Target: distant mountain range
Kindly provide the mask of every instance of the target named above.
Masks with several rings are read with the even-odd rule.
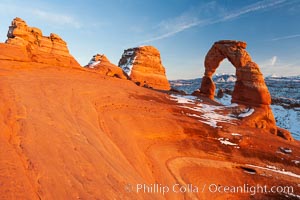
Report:
[[[276,121],[278,126],[288,129],[293,135],[296,139],[300,140],[300,80],[300,76],[284,77],[275,75],[271,75],[264,78],[272,97],[272,104],[271,106],[275,116]],[[216,90],[215,99],[223,104],[230,104],[231,98],[230,91],[233,91],[236,79],[236,76],[232,74],[216,74],[213,78],[216,85]],[[202,79],[203,78],[193,79],[185,80],[181,79],[177,80],[170,80],[171,87],[177,90],[181,90],[189,94],[198,89],[199,89]],[[217,98],[217,92],[222,88],[225,93],[222,98]]]

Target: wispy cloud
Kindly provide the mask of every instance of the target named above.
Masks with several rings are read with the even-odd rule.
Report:
[[[270,65],[273,66],[275,65],[277,60],[277,56],[273,56],[270,60]]]
[[[33,11],[32,9],[32,13],[38,17],[39,18],[46,21],[51,23],[54,24],[62,26],[67,25],[71,26],[75,28],[81,28],[81,24],[76,20],[72,17],[68,15],[57,13],[46,11],[38,9],[34,9]]]
[[[188,15],[187,12],[179,16],[172,19],[167,20],[160,22],[158,30],[164,30],[163,32],[151,38],[139,43],[147,43],[159,40],[170,37],[178,33],[182,32],[186,30],[194,27],[205,26],[218,23],[236,19],[245,14],[258,11],[263,10],[271,9],[281,5],[287,1],[285,0],[264,0],[247,6],[234,11],[228,11],[223,13],[222,15],[210,17],[200,16],[203,13],[207,12],[208,8],[215,11],[211,13],[218,13],[216,9],[223,9],[217,6],[215,2],[211,2],[201,6],[197,11],[197,12],[192,15]]]
[[[284,40],[291,39],[295,38],[300,37],[300,34],[294,34],[296,35],[291,35],[279,37],[271,39],[270,41],[275,41]]]
[[[46,23],[51,25],[52,26],[60,27],[61,26],[67,26],[75,28],[81,28],[81,26],[80,22],[70,15],[69,14],[50,11],[42,8],[36,8],[24,6],[18,6],[9,2],[5,3],[0,3],[0,12],[6,13],[11,15],[20,16],[20,17],[24,15],[25,16],[33,18],[42,20]]]
[[[199,21],[189,22],[188,22],[184,24],[179,25],[175,27],[173,27],[174,30],[167,32],[163,34],[149,39],[142,42],[143,43],[154,42],[152,41],[160,40],[166,38],[167,38],[176,34],[190,28],[201,25],[201,24],[204,25],[208,22],[207,21],[203,21],[197,20]]]
[[[265,1],[267,0],[263,1],[262,1],[249,5],[234,12],[225,15],[220,19],[215,21],[218,22],[226,21],[228,20],[237,18],[245,14],[257,11],[266,9],[273,8],[285,2],[286,0],[267,1]]]
[[[208,17],[203,19],[199,17],[199,13],[204,14],[206,14],[217,10],[217,7],[215,2],[210,2],[205,4],[204,4],[195,8],[190,9],[184,12],[180,15],[176,17],[169,19],[161,21],[156,27],[158,31],[157,36],[155,36],[147,40],[143,41],[143,43],[146,43],[167,38],[181,32],[196,26],[203,26],[208,24],[211,23],[211,19]]]
[[[274,57],[265,60],[258,63],[260,67],[260,68],[264,75],[270,75],[274,74],[288,76],[300,75],[298,71],[299,71],[300,63],[299,61],[294,62],[290,62],[290,60],[288,59],[284,60],[280,59],[276,56],[272,56]]]
[[[276,66],[274,65],[281,64],[283,63],[280,63],[280,60],[278,64],[278,58],[277,56],[276,56],[274,56],[261,62],[259,64],[262,68],[269,67],[267,68],[271,67]]]

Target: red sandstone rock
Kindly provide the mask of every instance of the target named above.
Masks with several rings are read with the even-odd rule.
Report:
[[[145,86],[161,90],[170,90],[170,86],[165,74],[165,69],[162,64],[159,51],[155,48],[151,46],[144,46],[140,47],[132,48],[125,50],[120,60],[118,65],[123,69],[134,82],[141,86]]]
[[[285,139],[290,141],[294,141],[294,138],[292,137],[290,132],[285,129],[281,128],[282,127],[277,127],[277,135]]]
[[[87,65],[85,66],[86,68],[95,69],[102,74],[105,75],[113,77],[115,77],[123,79],[129,79],[128,75],[119,67],[111,63],[104,54],[97,54],[93,56],[93,57]]]
[[[234,91],[232,97],[232,102],[241,103],[243,104],[256,106],[263,105],[270,105],[271,101],[271,97],[267,87],[264,81],[263,75],[260,71],[259,66],[253,62],[250,56],[245,49],[246,47],[246,42],[237,41],[223,40],[215,43],[212,47],[207,54],[205,58],[205,74],[201,86],[201,92],[207,96],[212,99],[214,98],[214,83],[211,81],[209,81],[221,62],[226,58],[231,62],[236,69],[236,73],[237,79]]]
[[[214,100],[215,89],[215,85],[212,79],[214,73],[224,59],[227,58],[236,69],[236,75],[237,79],[232,96],[232,102],[254,107],[255,107],[255,113],[250,117],[245,119],[246,123],[249,123],[253,127],[265,129],[274,134],[277,134],[277,130],[275,118],[269,105],[271,104],[271,96],[266,85],[262,74],[257,64],[253,62],[250,56],[246,50],[246,43],[241,41],[224,40],[213,43],[214,44],[208,52],[205,58],[205,73],[201,84],[200,93]],[[287,134],[287,131],[279,135],[289,140],[291,139],[291,133]]]
[[[66,42],[61,39],[57,34],[51,33],[49,37],[43,36],[41,30],[37,28],[28,26],[25,21],[19,18],[15,18],[12,22],[7,34],[8,39],[6,41],[6,45],[2,44],[1,46],[5,48],[11,48],[22,49],[22,54],[31,61],[40,63],[51,64],[58,66],[73,66],[80,67],[79,63],[70,54]],[[19,55],[15,58],[11,57],[5,59],[18,60]],[[8,45],[13,45],[16,47],[10,46],[4,47],[4,46]]]

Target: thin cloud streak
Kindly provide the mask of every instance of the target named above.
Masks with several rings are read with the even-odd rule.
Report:
[[[277,65],[281,65],[282,64],[278,58],[277,56],[274,56],[266,60],[263,60],[265,61],[259,63],[259,66],[261,66],[261,68],[266,68],[273,67]]]
[[[290,60],[288,59],[283,60],[277,57],[278,56],[274,56],[270,58],[260,62],[257,64],[261,67],[260,68],[264,75],[270,75],[274,74],[274,73],[278,75],[282,74],[282,72],[284,72],[284,76],[296,76],[300,75],[297,69],[299,69],[300,65],[300,62],[298,61],[294,62],[290,62]]]
[[[176,34],[190,28],[201,25],[202,24],[204,25],[208,23],[205,21],[199,21],[201,20],[198,21],[189,23],[176,27],[175,30],[171,31],[156,37],[146,40],[142,42],[139,43],[147,43],[159,40],[166,38],[167,38]]]
[[[296,34],[294,35],[284,36],[282,37],[274,38],[268,41],[278,41],[282,40],[291,39],[295,38],[300,37],[300,34]]]
[[[49,22],[54,23],[52,24],[63,25],[69,25],[78,29],[79,28],[81,28],[81,26],[75,19],[70,16],[62,14],[49,12],[48,11],[40,10],[36,9],[31,12],[40,18]]]
[[[239,10],[234,13],[226,15],[221,19],[216,22],[219,22],[226,21],[231,19],[238,18],[240,16],[248,13],[257,11],[265,9],[274,7],[281,4],[285,2],[287,0],[276,0],[278,1],[273,1],[267,2],[269,1],[263,1],[253,4],[250,5],[243,8]]]
[[[274,66],[275,65],[277,60],[277,56],[273,56],[270,60],[271,67],[272,66]]]
[[[66,25],[77,29],[82,27],[82,26],[75,18],[70,15],[69,15],[62,13],[58,13],[38,8],[34,8],[25,6],[22,7],[11,4],[8,4],[0,3],[0,12],[11,14],[12,14],[25,15],[29,18],[29,17],[33,18],[37,18],[47,22],[53,26],[56,26],[65,27]]]
[[[191,28],[198,26],[205,26],[210,25],[235,19],[245,14],[257,11],[275,7],[280,5],[285,2],[287,1],[285,0],[278,0],[276,1],[263,1],[256,3],[250,5],[243,8],[232,13],[228,13],[216,19],[212,18],[204,19],[198,19],[190,21],[188,20],[184,23],[179,24],[179,25],[175,23],[175,27],[173,27],[173,30],[167,32],[160,35],[138,43],[140,44],[147,43],[167,38]],[[170,22],[170,27],[172,24],[172,22]],[[176,18],[173,19],[176,20]]]

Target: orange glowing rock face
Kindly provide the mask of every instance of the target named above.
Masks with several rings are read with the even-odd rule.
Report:
[[[267,87],[264,81],[263,75],[260,71],[259,67],[256,63],[252,61],[251,57],[245,49],[247,43],[239,41],[223,40],[221,41],[215,42],[207,54],[205,58],[205,73],[202,86],[201,86],[200,92],[208,96],[213,99],[215,88],[214,84],[211,79],[212,76],[222,61],[226,58],[229,60],[236,69],[236,73],[237,79],[236,83],[235,88],[232,95],[232,103],[243,103],[247,105],[259,106],[260,105],[271,105],[271,97]]]
[[[15,18],[12,22],[7,34],[8,39],[6,40],[6,44],[16,46],[15,48],[29,61],[48,64],[51,64],[59,66],[67,66],[80,67],[79,63],[70,55],[67,46],[66,42],[60,38],[57,34],[52,33],[47,37],[42,35],[42,31],[40,29],[28,26],[25,21],[19,18]],[[10,49],[15,47],[8,46],[9,50]],[[7,58],[10,59],[19,59],[17,58]]]
[[[251,199],[253,194],[246,191],[236,193],[224,192],[224,186],[248,186],[265,185],[269,188],[273,186],[293,186],[294,192],[287,197],[299,193],[299,165],[300,145],[299,141],[292,142],[273,136],[265,128],[256,128],[244,120],[235,119],[234,123],[223,121],[217,123],[218,127],[213,127],[203,122],[212,116],[201,119],[194,116],[205,116],[208,110],[195,111],[194,107],[218,108],[222,106],[205,97],[201,97],[193,102],[187,100],[175,101],[174,97],[165,92],[160,92],[137,86],[130,81],[111,77],[104,73],[99,73],[97,67],[101,68],[101,62],[92,69],[81,68],[72,56],[67,54],[64,48],[60,51],[48,51],[53,45],[39,51],[40,46],[24,36],[27,32],[16,31],[20,35],[10,39],[16,43],[0,43],[0,196],[0,200],[20,199],[24,200],[55,199],[99,199],[103,200],[120,199],[169,199]],[[276,193],[256,193],[255,199],[283,199],[288,194]],[[222,107],[218,116],[228,119],[229,108]],[[109,65],[106,57],[95,55],[95,61],[101,61],[103,65]],[[18,36],[24,43],[17,44]],[[52,39],[57,40],[58,36],[52,35]],[[16,26],[27,27],[19,24],[17,19]],[[256,118],[256,112],[250,116]],[[214,111],[209,114],[217,115]],[[35,33],[40,33],[36,28]]]
[[[138,85],[156,89],[163,90],[170,90],[170,85],[166,77],[165,69],[163,65],[160,57],[160,53],[155,47],[151,46],[142,46],[125,50],[120,60],[118,65],[127,73],[131,80],[138,84]]]

